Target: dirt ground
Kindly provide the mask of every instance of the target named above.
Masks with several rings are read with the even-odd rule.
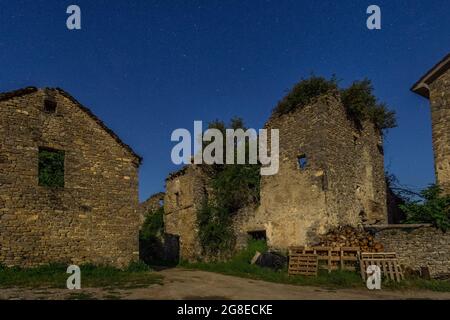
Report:
[[[159,272],[164,278],[163,285],[152,285],[145,288],[123,289],[106,289],[90,288],[74,291],[70,291],[66,289],[24,289],[18,288],[0,289],[0,299],[49,299],[53,300],[70,299],[192,299],[217,299],[226,300],[243,299],[292,300],[311,299],[315,300],[330,299],[335,300],[346,299],[369,300],[380,299],[450,299],[450,293],[443,293],[427,291],[395,291],[385,290],[371,291],[363,289],[329,289],[314,287],[279,284],[247,279],[207,272],[177,268],[164,270]]]

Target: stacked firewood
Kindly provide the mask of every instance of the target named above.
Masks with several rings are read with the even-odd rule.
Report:
[[[317,246],[340,247],[360,247],[361,252],[384,252],[384,246],[380,243],[375,241],[374,237],[370,233],[363,230],[359,230],[355,228],[348,226],[342,226],[328,232],[328,233],[322,236]]]

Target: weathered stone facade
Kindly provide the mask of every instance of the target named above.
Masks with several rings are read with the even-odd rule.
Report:
[[[415,92],[429,99],[431,106],[432,130],[432,134],[435,164],[436,181],[444,190],[448,194],[450,194],[450,54],[449,54],[416,83],[412,89]]]
[[[68,94],[60,89],[45,89],[28,88],[0,95],[0,264],[27,267],[56,262],[81,264],[85,263],[106,264],[122,267],[138,258],[138,169],[141,159],[95,116]],[[64,151],[64,188],[51,188],[40,185],[38,178],[38,154],[41,147]],[[46,101],[51,101],[54,108],[45,111]]]
[[[269,246],[281,250],[287,250],[288,246],[312,244],[317,241],[318,236],[339,225],[349,225],[356,226],[362,223],[385,223],[387,218],[385,177],[381,134],[371,123],[364,123],[363,128],[358,129],[353,120],[349,120],[338,95],[321,96],[317,101],[303,108],[298,109],[291,113],[272,117],[265,126],[269,129],[279,129],[280,143],[280,165],[278,174],[271,176],[263,176],[261,183],[261,205],[253,212],[246,210],[236,218],[236,227],[239,243],[243,245],[249,232],[265,230]],[[299,163],[299,158],[303,158],[306,164],[302,169]]]
[[[203,255],[198,237],[197,212],[207,195],[208,176],[206,175],[201,166],[191,165],[193,166],[187,166],[168,177],[166,181],[166,189],[164,203],[164,209],[165,213],[164,217],[165,231],[166,234],[179,237],[180,258],[183,260],[193,261],[197,260]]]
[[[396,252],[400,262],[404,266],[417,271],[422,267],[428,267],[431,275],[433,276],[450,273],[450,233],[441,231],[429,225],[389,225],[385,226],[373,226],[368,229],[375,232],[375,240],[383,243],[386,252]]]
[[[273,116],[266,124],[266,129],[279,129],[280,143],[280,165],[278,174],[271,176],[263,176],[261,183],[261,201],[259,207],[246,207],[237,214],[233,223],[238,247],[244,246],[250,234],[254,232],[265,232],[269,246],[279,250],[285,250],[292,245],[303,245],[315,242],[319,235],[338,225],[356,225],[364,223],[387,223],[386,188],[384,172],[384,161],[381,133],[370,123],[364,123],[360,129],[349,119],[338,95],[331,94],[321,97],[309,105],[291,113],[280,116]],[[168,178],[166,185],[165,210],[165,223],[166,233],[180,235],[181,258],[188,260],[203,258],[197,235],[198,231],[196,216],[197,208],[208,195],[207,184],[208,179],[200,166],[189,166]],[[304,168],[300,168],[299,160],[302,156],[307,163]]]

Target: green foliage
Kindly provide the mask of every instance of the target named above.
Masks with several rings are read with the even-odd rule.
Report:
[[[148,212],[147,214],[139,235],[139,249],[140,259],[143,261],[141,267],[144,268],[148,265],[169,266],[178,263],[178,261],[165,261],[163,238],[164,234],[164,208],[162,207],[152,212]],[[139,268],[139,265],[134,267]]]
[[[308,104],[315,98],[333,91],[337,91],[338,87],[337,79],[333,76],[329,81],[325,78],[312,75],[309,79],[303,79],[293,87],[291,91],[279,102],[274,111],[274,113],[279,114],[285,114],[290,112],[294,110],[298,107],[303,107]]]
[[[128,288],[145,287],[151,284],[161,283],[161,277],[151,272],[150,268],[146,266],[141,262],[130,263],[130,266],[123,270],[108,266],[99,266],[90,264],[80,265],[81,273],[82,287]],[[59,263],[26,269],[16,267],[14,268],[6,268],[0,269],[0,287],[29,287],[34,288],[38,287],[59,288],[65,288],[67,279],[69,275],[66,272],[68,265]]]
[[[64,188],[64,151],[41,149],[39,151],[39,162],[38,166],[39,170],[38,176],[39,180],[39,185],[48,187],[53,188]]]
[[[288,113],[298,108],[304,107],[313,101],[313,99],[331,92],[340,92],[342,101],[350,118],[354,120],[358,125],[367,120],[372,121],[378,129],[382,130],[397,127],[395,112],[391,110],[383,103],[379,103],[373,93],[373,87],[370,80],[366,79],[359,81],[355,81],[348,89],[339,89],[338,82],[334,76],[330,79],[314,76],[307,79],[303,79],[293,87],[291,91],[280,101],[274,111],[274,113],[279,115]]]
[[[420,193],[422,200],[410,201],[399,207],[405,212],[407,217],[405,223],[430,223],[441,230],[446,231],[450,228],[450,196],[444,195],[442,193],[442,189],[436,185],[432,185]]]
[[[218,254],[227,252],[234,246],[233,231],[231,227],[232,221],[232,216],[240,209],[250,204],[259,203],[260,174],[260,164],[255,164],[233,165],[216,165],[212,167],[210,186],[213,194],[211,199],[205,201],[197,213],[197,218],[199,229],[199,236],[202,247],[207,254]],[[232,118],[228,126],[222,121],[217,120],[210,123],[208,128],[214,128],[220,130],[225,137],[226,128],[239,129],[246,130],[244,122],[241,118]],[[246,145],[246,154],[248,159],[248,145]],[[225,141],[223,145],[225,147]]]
[[[140,239],[146,240],[154,238],[160,236],[164,231],[164,208],[162,207],[155,211],[147,213],[146,217],[140,232]]]
[[[395,116],[395,112],[388,110],[385,104],[379,103],[373,93],[373,87],[370,80],[365,79],[361,81],[356,81],[348,88],[341,91],[341,96],[342,102],[346,109],[349,116],[360,124],[361,123],[366,120],[371,120],[380,130],[397,127]]]
[[[223,170],[219,171],[211,182],[211,185],[214,191],[215,200],[218,206],[226,210],[230,214],[234,213],[245,206],[250,204],[259,202],[260,192],[260,167],[257,165],[225,165]]]
[[[214,205],[209,204],[205,201],[202,206],[197,212],[197,221],[199,228],[199,240],[205,253],[210,254],[217,255],[226,251],[233,246],[233,234],[231,226],[231,217],[228,211],[224,208]]]

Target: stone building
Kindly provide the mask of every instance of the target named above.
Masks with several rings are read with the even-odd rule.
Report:
[[[448,194],[450,194],[450,54],[449,54],[433,67],[422,77],[414,85],[411,90],[416,93],[430,100],[431,108],[432,130],[433,147],[435,163],[436,181],[444,190]]]
[[[243,208],[235,217],[233,225],[238,247],[245,245],[249,236],[266,237],[269,247],[280,250],[286,250],[289,246],[311,244],[317,241],[317,236],[338,225],[353,225],[387,223],[386,192],[382,138],[381,133],[372,123],[366,122],[359,126],[349,119],[338,95],[330,94],[321,97],[309,105],[288,114],[271,117],[266,124],[266,129],[279,129],[280,143],[280,164],[278,174],[271,176],[263,176],[261,181],[260,206]],[[166,232],[180,237],[181,259],[194,260],[201,258],[201,249],[197,237],[196,210],[208,194],[207,186],[208,176],[200,166],[189,166],[168,177],[166,184],[165,209]]]
[[[61,89],[39,89],[31,87],[0,95],[0,265],[28,267],[55,262],[82,264],[86,263],[107,264],[122,267],[138,258],[138,230],[139,226],[138,203],[138,169],[142,159],[125,144],[90,111]]]
[[[339,97],[331,94],[319,98],[309,105],[287,114],[272,116],[266,124],[266,129],[279,129],[280,143],[280,162],[278,174],[271,176],[263,176],[261,182],[261,195],[260,206],[255,210],[238,214],[235,225],[239,243],[244,245],[248,234],[265,234],[270,247],[285,251],[289,246],[313,244],[318,240],[317,236],[336,226],[385,223],[387,219],[385,178],[384,171],[384,161],[381,132],[371,123],[365,122],[360,129],[354,121],[349,119]]]
[[[179,241],[179,255],[182,260],[196,260],[203,255],[198,237],[197,215],[197,211],[200,207],[207,196],[208,175],[204,171],[204,167],[195,165],[189,165],[170,175],[166,180],[166,189],[164,203],[164,216],[165,232],[169,235],[178,237]]]

